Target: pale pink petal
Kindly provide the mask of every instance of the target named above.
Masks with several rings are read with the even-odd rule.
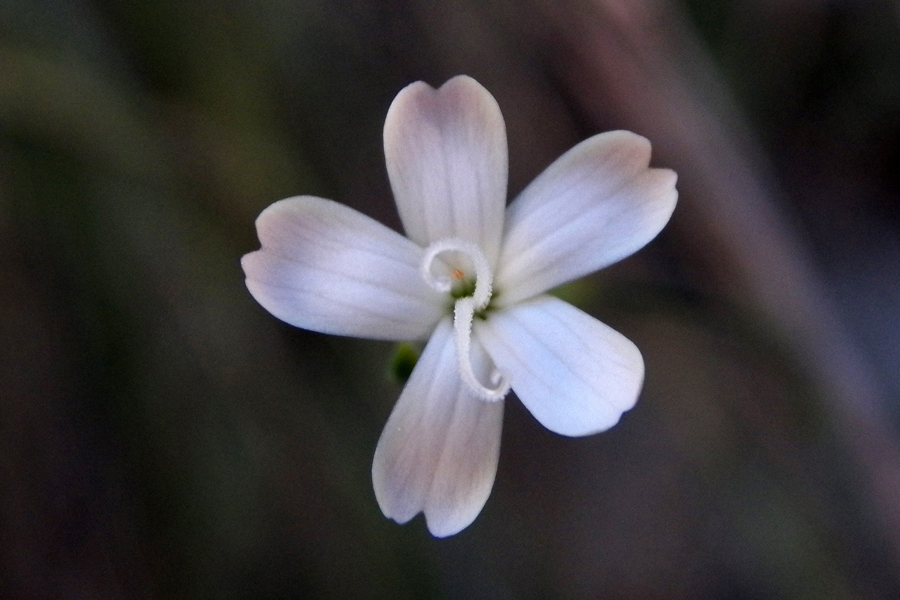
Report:
[[[597,135],[576,146],[551,165],[508,207],[506,218],[506,232],[495,282],[499,306],[508,306],[614,263],[638,250],[655,237],[669,220],[677,201],[676,174],[669,170],[648,168],[651,148],[647,139],[629,132],[615,131]]]
[[[262,249],[242,257],[247,287],[258,302],[276,317],[295,326],[324,333],[387,340],[412,340],[426,337],[446,310],[445,299],[425,284],[420,272],[423,250],[403,236],[361,213],[333,201],[306,196],[283,200],[272,205],[262,212],[256,223]]]
[[[388,174],[403,225],[409,238],[423,246],[444,238],[461,238],[476,244],[482,249],[492,266],[496,263],[501,238],[506,197],[508,162],[505,126],[498,105],[490,93],[474,80],[465,76],[457,76],[436,90],[422,82],[413,83],[400,92],[389,109],[384,128],[384,144]]]
[[[486,403],[476,398],[459,378],[450,318],[441,321],[427,345],[389,418],[376,449],[373,465],[373,479],[376,498],[385,515],[400,523],[407,522],[420,512],[424,512],[429,530],[437,537],[453,535],[469,525],[478,515],[490,494],[497,468],[503,415],[503,402]],[[472,360],[477,375],[487,380],[489,363],[482,349],[473,343]]]
[[[642,356],[635,345],[619,333],[589,315],[558,299],[548,296],[540,296],[522,304],[492,314],[485,320],[476,322],[474,333],[501,372],[508,378],[515,393],[536,419],[553,432],[569,436],[581,436],[605,430],[616,424],[622,413],[635,405],[642,385],[644,369]]]

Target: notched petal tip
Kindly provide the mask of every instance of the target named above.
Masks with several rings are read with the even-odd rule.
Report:
[[[448,515],[441,513],[430,513],[426,510],[424,514],[427,528],[432,536],[438,538],[446,538],[457,534],[471,525],[480,513],[482,507],[478,507],[478,510],[470,514],[458,514]]]
[[[417,81],[409,84],[398,92],[389,108],[385,124],[385,131],[392,127],[399,113],[403,113],[412,105],[420,105],[438,102],[438,98],[449,104],[451,103],[468,102],[476,104],[483,104],[500,109],[494,98],[487,89],[470,76],[461,74],[452,77],[436,88],[423,81]]]
[[[661,203],[669,207],[668,213],[670,217],[676,205],[679,194],[677,189],[678,175],[674,170],[666,168],[653,168],[649,170],[657,177],[658,183],[657,193],[659,193],[661,198]]]
[[[420,94],[432,94],[440,91],[456,88],[473,90],[477,93],[486,95],[492,97],[489,91],[480,84],[472,77],[464,74],[460,74],[452,77],[436,88],[424,81],[416,81],[407,85],[398,92],[392,104],[391,109],[397,104],[409,100],[408,96],[414,96]]]

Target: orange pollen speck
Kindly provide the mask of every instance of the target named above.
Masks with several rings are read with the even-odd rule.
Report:
[[[453,269],[451,272],[451,276],[458,281],[463,279],[464,277],[464,273],[462,270],[458,269]]]

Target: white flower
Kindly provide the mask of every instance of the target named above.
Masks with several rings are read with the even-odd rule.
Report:
[[[551,431],[572,437],[607,430],[635,403],[643,381],[643,360],[637,348],[625,337],[580,310],[545,293],[552,288],[602,268],[635,252],[655,237],[669,219],[677,199],[675,172],[649,168],[650,143],[638,135],[620,130],[593,136],[560,157],[506,208],[507,148],[504,122],[495,99],[473,79],[460,75],[436,90],[419,81],[401,90],[390,108],[383,132],[388,173],[407,238],[345,205],[305,195],[280,201],[265,209],[256,222],[262,249],[242,257],[247,286],[256,300],[278,318],[296,326],[325,333],[385,340],[428,340],[380,438],[374,457],[373,476],[376,498],[384,514],[402,524],[423,511],[431,534],[442,537],[457,533],[474,521],[490,494],[497,467],[505,395],[511,387],[535,418]]]

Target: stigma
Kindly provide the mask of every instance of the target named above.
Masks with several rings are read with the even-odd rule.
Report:
[[[484,386],[475,376],[471,360],[471,341],[474,316],[488,307],[492,296],[493,276],[490,265],[481,249],[474,243],[458,238],[449,238],[436,241],[426,249],[421,265],[421,274],[426,283],[437,291],[450,294],[454,298],[453,309],[453,322],[457,359],[458,372],[462,380],[477,397],[486,402],[501,401],[511,389],[507,378],[494,367],[489,382],[495,387]],[[458,297],[453,294],[455,285],[474,279],[474,289],[469,294]],[[446,274],[434,275],[436,264]],[[444,254],[445,260],[438,259]]]

